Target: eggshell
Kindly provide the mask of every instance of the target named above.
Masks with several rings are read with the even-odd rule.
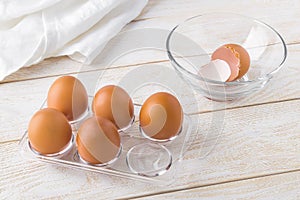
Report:
[[[47,108],[40,110],[34,114],[30,121],[28,128],[28,135],[31,147],[38,152],[42,154],[52,154],[57,153],[65,149],[69,143],[72,137],[72,130],[70,125],[66,117],[60,112],[54,109],[50,108]]]
[[[70,76],[62,76],[56,80],[51,86],[48,92],[47,103],[48,107],[56,109],[64,114],[67,118],[67,119],[71,121],[77,119],[84,114],[88,107],[88,96],[86,90],[84,86],[77,78]]]
[[[78,152],[82,159],[89,163],[94,164],[101,164],[106,163],[114,159],[118,154],[120,150],[120,144],[121,146],[120,137],[117,128],[112,122],[104,118],[100,117],[93,116],[83,122],[79,129],[77,134],[76,141]]]
[[[144,102],[141,108],[139,117],[140,119],[140,126],[143,133],[150,137],[154,139],[161,140],[167,140],[177,135],[180,131],[182,126],[183,118],[183,113],[182,108],[177,98],[170,94],[165,92],[160,92],[152,95]]]
[[[239,53],[240,63],[239,73],[236,79],[240,79],[241,78],[246,74],[249,69],[250,65],[250,57],[246,49],[241,46],[237,44],[226,44],[225,46],[231,47],[235,49],[235,51]]]
[[[226,61],[230,67],[231,71],[231,74],[228,80],[226,81],[231,81],[235,80],[238,76],[239,74],[240,60],[239,53],[233,48],[229,46],[220,46],[212,55],[211,60],[215,60],[218,59]]]
[[[198,74],[202,77],[212,80],[224,82],[227,81],[231,74],[231,70],[230,67],[227,62],[217,59],[212,61],[206,65],[202,66],[199,70]]]
[[[134,108],[133,103],[130,97],[126,91],[120,87],[118,86],[113,85],[109,85],[100,89],[96,94],[93,100],[92,107],[92,109],[95,115],[98,116],[105,118],[111,121],[112,122],[120,129],[127,127],[132,121],[134,113]]]

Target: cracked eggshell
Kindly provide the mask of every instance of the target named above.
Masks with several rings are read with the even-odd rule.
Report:
[[[231,71],[231,74],[228,80],[226,81],[233,81],[238,77],[239,73],[240,62],[239,53],[233,48],[229,46],[224,45],[220,47],[215,51],[214,51],[212,55],[211,60],[215,60],[218,59],[226,61],[230,67]]]
[[[200,68],[198,73],[201,77],[212,80],[224,82],[227,81],[231,74],[231,70],[229,65],[225,61],[218,59],[216,59],[205,65]]]
[[[248,53],[245,48],[240,45],[236,44],[227,44],[224,46],[228,46],[233,48],[239,53],[240,63],[239,73],[236,79],[239,79],[243,77],[248,71],[250,67],[250,57]]]

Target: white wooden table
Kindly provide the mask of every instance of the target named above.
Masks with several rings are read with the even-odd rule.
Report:
[[[207,12],[222,11],[239,13],[260,19],[271,25],[283,35],[288,47],[288,58],[281,72],[264,90],[241,101],[227,103],[225,112],[224,127],[217,144],[211,153],[199,161],[199,144],[190,149],[184,158],[183,166],[186,172],[177,175],[175,182],[170,186],[161,187],[131,180],[57,166],[37,161],[27,161],[20,156],[18,143],[32,115],[39,107],[46,96],[48,87],[59,76],[65,74],[75,74],[79,71],[81,64],[64,57],[48,59],[37,65],[29,68],[24,68],[8,77],[0,83],[0,199],[31,199],[35,198],[74,199],[78,198],[87,199],[144,198],[154,199],[158,198],[165,199],[175,198],[180,199],[300,199],[300,26],[300,0],[285,0],[243,1],[231,0],[215,1],[193,0],[151,0],[138,18],[126,26],[124,30],[130,30],[138,28],[157,28],[170,29],[178,23],[191,16]],[[116,66],[115,73],[121,73],[123,69],[141,66],[141,61],[132,60],[124,65]],[[151,61],[166,62],[166,60],[158,58]],[[198,115],[209,115],[209,113],[198,113]]]

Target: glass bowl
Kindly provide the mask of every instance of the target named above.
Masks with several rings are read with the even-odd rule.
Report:
[[[236,14],[224,13],[212,13],[195,16],[176,26],[169,34],[166,43],[168,56],[173,66],[182,78],[190,84],[196,90],[206,97],[213,100],[222,101],[232,100],[246,96],[262,89],[281,68],[286,59],[287,53],[286,45],[282,37],[275,29],[261,21],[248,17]],[[211,59],[211,54],[219,47],[225,44],[233,44],[240,44],[246,49],[249,54],[251,62],[249,71],[240,79],[232,82],[222,82],[207,79],[198,75],[199,68],[209,63]]]

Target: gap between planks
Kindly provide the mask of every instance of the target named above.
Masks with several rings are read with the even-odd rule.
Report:
[[[167,194],[183,191],[187,191],[195,189],[209,187],[218,185],[222,185],[235,182],[239,182],[249,180],[258,179],[266,177],[276,176],[286,174],[298,172],[300,172],[300,168],[299,168],[297,169],[296,169],[284,171],[274,173],[259,175],[246,177],[242,178],[238,178],[225,181],[217,182],[208,184],[200,185],[193,186],[184,188],[173,189],[161,192],[156,192],[142,195],[136,196],[131,196],[123,198],[118,198],[118,200],[137,199],[154,196],[158,195]]]
[[[0,144],[0,145],[5,144],[17,142],[20,142],[21,138],[19,139],[17,139],[5,141],[1,141]]]
[[[236,106],[228,108],[212,110],[208,111],[204,111],[200,112],[190,113],[190,115],[194,115],[201,114],[210,113],[226,110],[233,110],[243,108],[249,107],[253,107],[269,104],[274,104],[279,103],[292,101],[296,101],[300,100],[300,96],[299,98],[295,98],[285,99],[273,101],[258,103],[251,104],[247,105]]]
[[[150,61],[138,63],[133,64],[121,65],[115,67],[109,68],[94,69],[88,70],[84,70],[76,72],[72,72],[66,73],[57,74],[46,76],[41,76],[33,78],[22,79],[18,80],[7,80],[0,81],[0,85],[3,84],[7,83],[24,82],[22,81],[36,80],[40,79],[47,78],[55,77],[65,75],[71,75],[83,73],[92,72],[96,72],[106,70],[123,69],[124,69],[141,65],[145,65],[150,64],[161,63],[169,61],[167,60],[159,60],[155,61]]]

